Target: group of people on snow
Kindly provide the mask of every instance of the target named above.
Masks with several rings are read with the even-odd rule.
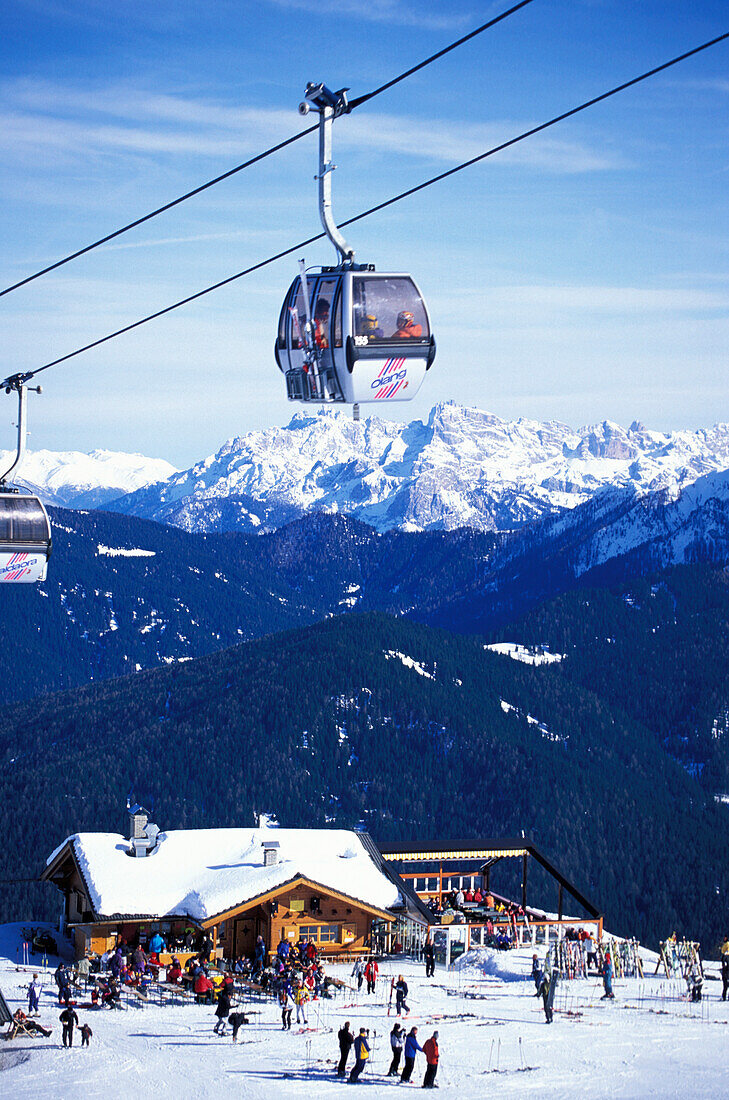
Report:
[[[418,1040],[418,1028],[413,1026],[406,1035],[405,1028],[396,1021],[390,1033],[390,1044],[392,1055],[387,1077],[399,1077],[402,1082],[406,1083],[410,1081],[418,1052],[423,1053],[426,1059],[426,1069],[422,1087],[434,1087],[439,1061],[438,1032],[434,1031],[431,1037],[421,1046]],[[349,1083],[356,1083],[372,1054],[369,1029],[361,1027],[356,1037],[350,1029],[350,1022],[346,1021],[338,1033],[340,1057],[337,1069],[337,1076],[343,1078],[347,1075],[346,1067],[350,1051],[354,1050],[355,1060],[348,1077]],[[404,1064],[401,1073],[399,1067],[404,1053]]]

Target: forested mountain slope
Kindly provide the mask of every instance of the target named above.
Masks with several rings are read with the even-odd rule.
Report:
[[[227,534],[194,535],[150,521],[103,512],[80,512],[52,509],[54,547],[46,583],[36,586],[3,586],[0,620],[0,704],[97,680],[190,659],[254,637],[305,624],[360,606],[407,614],[422,598],[441,599],[456,592],[472,578],[474,564],[489,557],[495,537],[470,531],[411,534],[395,531],[381,537],[372,529],[345,517],[313,515],[266,536]]]
[[[605,912],[610,929],[654,941],[673,928],[711,941],[723,926],[729,874],[725,859],[729,820],[692,777],[666,754],[652,732],[566,676],[559,666],[532,668],[485,651],[480,643],[380,615],[346,615],[312,627],[269,637],[173,667],[101,683],[0,711],[0,796],[7,807],[20,805],[32,812],[33,828],[13,812],[6,816],[0,878],[22,878],[40,870],[42,860],[70,831],[124,829],[124,802],[131,789],[153,803],[160,828],[236,825],[251,822],[254,810],[275,811],[286,825],[353,825],[362,820],[378,839],[509,836],[525,830]],[[1,920],[46,916],[56,906],[51,889],[22,883],[3,894]],[[539,898],[547,907],[557,904],[551,893]]]
[[[718,797],[729,796],[729,570],[700,565],[675,567],[642,577],[620,577],[617,562],[611,576],[592,574],[592,580],[613,581],[611,586],[581,588],[547,602],[492,636],[532,645],[544,644],[565,656],[560,673],[571,682],[587,688],[654,731],[661,744],[700,780],[705,789]]]

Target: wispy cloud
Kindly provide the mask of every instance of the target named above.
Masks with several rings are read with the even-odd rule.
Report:
[[[413,26],[431,30],[452,29],[461,29],[470,23],[484,20],[483,10],[477,14],[467,11],[456,14],[443,11],[436,13],[425,11],[423,3],[408,3],[401,0],[318,0],[314,8],[319,15],[329,15],[350,19],[354,17],[367,21],[403,26]],[[313,11],[311,0],[268,0],[269,3],[281,8],[291,10]]]
[[[535,323],[541,324],[545,314],[566,313],[574,316],[592,314],[628,316],[632,315],[665,314],[672,315],[723,312],[729,311],[729,289],[720,291],[697,288],[678,289],[635,286],[575,285],[516,285],[486,287],[477,291],[465,286],[452,296],[438,299],[441,309],[458,317],[462,317],[464,302],[478,303],[478,313],[498,318],[501,325],[504,315],[518,316],[520,323],[531,317]]]
[[[282,139],[311,122],[300,120],[293,110],[237,108],[223,103],[181,95],[149,93],[120,86],[91,90],[25,81],[0,87],[0,111],[3,123],[0,144],[10,155],[39,156],[46,162],[48,149],[70,157],[118,154],[224,157],[234,163]],[[491,123],[435,122],[427,119],[361,111],[337,123],[336,147],[365,150],[370,154],[389,153],[450,165],[475,157],[533,125],[535,120],[497,120]],[[625,166],[620,153],[606,153],[602,147],[551,135],[540,135],[499,154],[498,160],[505,164],[517,164],[553,172],[594,172]]]

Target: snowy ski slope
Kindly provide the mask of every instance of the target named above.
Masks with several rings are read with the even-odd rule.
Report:
[[[385,1076],[389,1063],[388,1033],[395,1019],[387,1016],[390,978],[404,972],[410,988],[411,1025],[418,1026],[421,1043],[437,1028],[442,1059],[437,1078],[441,1095],[462,1099],[538,1097],[542,1100],[581,1100],[727,1096],[726,1051],[729,1004],[720,1002],[720,982],[707,980],[708,996],[699,1004],[688,1004],[664,977],[648,977],[656,962],[646,966],[646,980],[616,980],[614,1003],[601,1001],[602,985],[595,979],[563,983],[556,994],[554,1023],[547,1027],[530,978],[531,949],[495,954],[485,974],[477,968],[448,973],[438,967],[433,981],[425,981],[423,967],[411,962],[385,961],[375,996],[347,994],[341,999],[309,1005],[309,1028],[283,1033],[274,1003],[251,1004],[253,1024],[240,1032],[238,1044],[215,1035],[212,1007],[129,1007],[125,1012],[77,1009],[81,1022],[88,1020],[94,1032],[90,1049],[62,1049],[51,969],[45,971],[40,1020],[54,1027],[51,1040],[18,1040],[0,1045],[0,1095],[22,1100],[149,1098],[266,1100],[272,1097],[336,1096],[343,1085],[334,1077],[338,1027],[346,1020],[377,1032],[372,1059],[362,1079],[373,1097],[384,1097],[402,1085]],[[26,1004],[24,990],[31,975],[15,968],[19,925],[0,928],[0,985],[12,1009]],[[412,1084],[421,1087],[425,1059],[419,1054]],[[340,967],[338,974],[350,982],[349,967]]]

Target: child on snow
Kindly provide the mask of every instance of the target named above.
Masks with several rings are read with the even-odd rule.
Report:
[[[90,1046],[89,1041],[93,1034],[92,1030],[88,1023],[84,1023],[80,1028],[80,1032],[82,1039],[81,1043],[82,1047],[85,1046]]]
[[[248,1024],[249,1022],[248,1018],[242,1012],[237,1011],[229,1013],[228,1020],[232,1027],[232,1039],[233,1043],[237,1043],[237,1035],[240,1028],[243,1024]]]

